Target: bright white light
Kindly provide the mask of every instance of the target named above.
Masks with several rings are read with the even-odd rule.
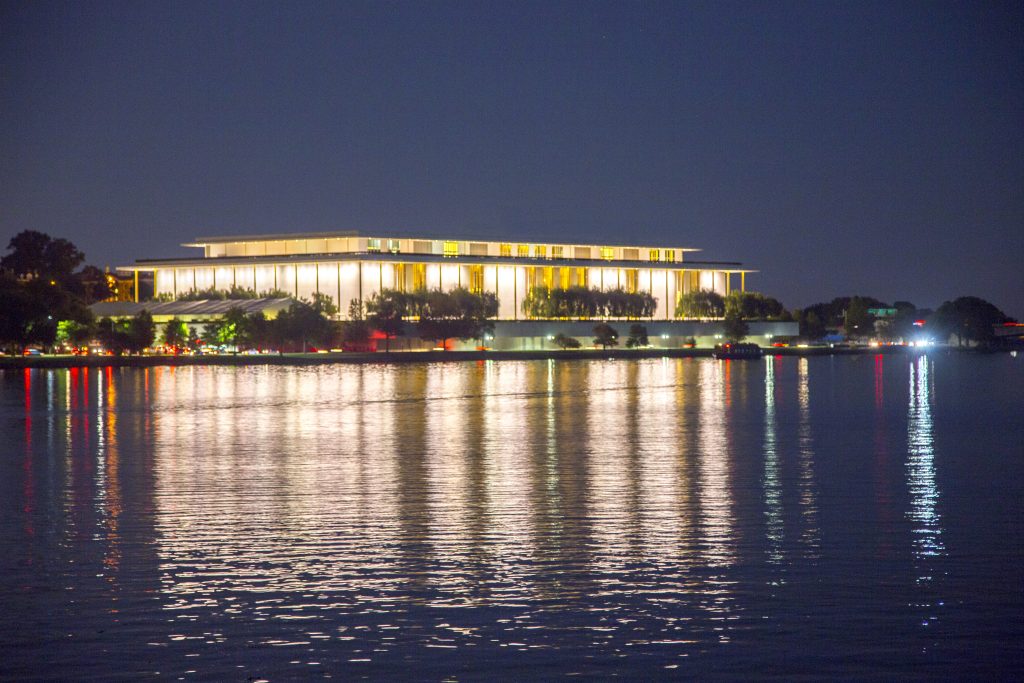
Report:
[[[662,333],[661,338],[666,339],[670,338],[668,334],[663,334]]]

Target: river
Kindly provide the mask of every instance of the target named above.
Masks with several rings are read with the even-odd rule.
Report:
[[[267,367],[100,368],[0,372],[0,679],[352,680],[649,679],[1003,679],[1018,675],[1024,662],[1024,358],[936,353],[927,356],[771,357],[756,362],[679,359]]]

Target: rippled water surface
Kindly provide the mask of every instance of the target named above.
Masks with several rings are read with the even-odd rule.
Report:
[[[384,366],[36,370],[0,373],[0,679],[176,678],[214,680],[353,678],[443,680],[594,678],[1003,678],[1021,675],[1023,634],[1024,358],[940,355],[799,359],[503,362]]]

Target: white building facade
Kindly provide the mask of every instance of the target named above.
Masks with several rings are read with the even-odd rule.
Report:
[[[344,315],[350,300],[366,300],[383,289],[410,290],[463,287],[472,291],[494,293],[499,301],[499,321],[525,320],[521,303],[533,287],[543,286],[551,289],[577,287],[650,293],[658,302],[652,320],[675,321],[676,305],[683,293],[709,289],[724,296],[734,289],[745,290],[747,270],[737,263],[690,261],[694,248],[432,239],[364,235],[356,232],[199,238],[185,246],[203,249],[202,257],[179,259],[141,260],[120,270],[151,274],[155,296],[174,299],[192,291],[241,288],[262,292],[283,292],[294,297],[310,299],[316,292],[331,297]]]

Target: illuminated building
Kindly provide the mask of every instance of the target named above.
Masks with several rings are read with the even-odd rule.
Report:
[[[137,301],[136,288],[136,282],[137,274],[134,276],[122,276],[115,273],[111,273],[107,267],[104,274],[111,295],[104,301],[113,302],[126,302]]]
[[[586,287],[648,292],[658,300],[654,320],[673,320],[676,300],[685,292],[701,289],[727,295],[733,288],[744,289],[747,271],[737,263],[691,261],[683,258],[698,249],[678,247],[652,247],[375,237],[349,232],[199,238],[183,246],[202,248],[202,257],[183,259],[141,260],[121,270],[152,276],[155,296],[174,298],[191,291],[237,287],[263,292],[276,291],[307,299],[317,292],[330,296],[343,311],[351,299],[366,299],[384,288],[405,290],[464,287],[471,290],[493,292],[500,301],[499,320],[522,320],[521,303],[530,288],[541,285],[553,288]]]
[[[746,275],[752,271],[738,263],[689,260],[698,249],[676,246],[645,246],[439,239],[397,236],[380,233],[332,232],[198,238],[184,245],[203,250],[201,255],[191,258],[141,260],[120,269],[151,283],[154,298],[171,300],[190,292],[239,288],[275,296],[287,295],[310,300],[316,292],[331,297],[344,315],[350,300],[366,300],[385,288],[406,291],[439,288],[446,291],[458,287],[495,294],[499,302],[496,337],[517,328],[508,335],[543,340],[556,331],[546,321],[532,320],[523,313],[523,300],[534,287],[565,289],[576,287],[649,293],[656,301],[654,313],[644,324],[677,322],[676,304],[687,291],[710,290],[722,295],[746,288]],[[692,327],[697,321],[687,321],[691,326],[651,329],[649,333],[674,337],[710,335],[709,330]],[[770,335],[796,334],[795,325],[774,322]],[[580,328],[568,332],[580,337],[589,335],[592,324],[578,321],[562,322]]]

